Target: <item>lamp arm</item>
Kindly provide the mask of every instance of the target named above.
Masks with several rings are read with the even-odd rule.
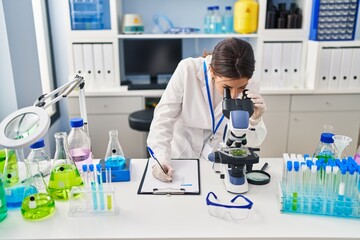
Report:
[[[77,87],[79,87],[79,102],[81,118],[83,119],[84,125],[84,130],[89,134],[87,118],[87,114],[85,98],[85,90],[84,92],[85,83],[84,78],[78,75],[76,75],[74,79],[71,81],[63,85],[49,93],[41,95],[34,104],[34,106],[41,107],[45,109],[50,106],[54,104],[63,98],[65,98]],[[52,96],[56,96],[54,98],[47,102],[45,101],[48,99],[54,97]]]

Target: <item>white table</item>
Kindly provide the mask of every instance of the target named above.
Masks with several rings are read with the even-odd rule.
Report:
[[[281,238],[288,239],[360,239],[360,219],[351,219],[311,215],[284,214],[279,211],[279,201],[277,195],[277,183],[281,177],[282,159],[261,159],[259,164],[254,165],[254,169],[260,169],[265,161],[269,163],[268,171],[272,178],[268,185],[260,186],[249,185],[249,192],[244,194],[254,202],[253,208],[250,215],[247,219],[236,222],[219,219],[209,215],[205,200],[207,193],[212,190],[220,197],[229,197],[233,196],[225,190],[224,184],[219,175],[214,173],[211,167],[211,163],[206,160],[200,160],[201,188],[201,195],[174,196],[158,195],[137,195],[137,190],[144,170],[146,159],[132,159],[131,182],[115,183],[116,189],[116,198],[120,211],[117,216],[68,217],[69,203],[56,201],[56,213],[49,218],[39,221],[30,221],[24,220],[19,210],[10,210],[6,219],[0,223],[0,239],[186,239],[277,239]]]

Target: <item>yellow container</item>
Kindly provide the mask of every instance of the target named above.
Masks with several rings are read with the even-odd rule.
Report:
[[[244,34],[253,33],[257,31],[258,21],[258,9],[259,7],[257,2],[253,0],[238,0],[234,5],[234,31],[238,33]]]

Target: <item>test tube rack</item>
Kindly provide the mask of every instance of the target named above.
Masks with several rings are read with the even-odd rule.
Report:
[[[70,192],[69,201],[70,199],[70,206],[68,214],[72,217],[91,216],[112,215],[116,215],[119,213],[119,209],[116,204],[114,189],[112,188],[105,190],[92,190],[88,188],[84,187],[73,187]]]
[[[324,164],[321,159],[302,157],[295,159],[293,157],[289,159],[285,159],[282,180],[278,185],[280,208],[281,212],[286,213],[295,213],[320,215],[349,218],[360,218],[360,166],[354,163],[352,156],[342,160],[337,159],[331,160]],[[294,166],[293,168],[288,166]]]

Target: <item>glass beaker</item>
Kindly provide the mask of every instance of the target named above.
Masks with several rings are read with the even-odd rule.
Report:
[[[72,187],[77,186],[83,186],[83,181],[75,164],[69,153],[67,142],[67,132],[59,132],[55,134],[56,148],[53,165],[48,186],[50,195],[55,199],[64,200],[68,200],[70,191]]]
[[[50,215],[55,211],[55,203],[53,198],[49,195],[48,189],[40,171],[39,166],[38,160],[34,159],[25,160],[26,165],[27,177],[25,185],[25,189],[24,198],[22,202],[21,208],[21,212],[24,218],[32,220],[41,219]]]
[[[118,138],[118,130],[110,130],[109,133],[109,142],[108,144],[106,153],[105,158],[106,163],[109,165],[112,170],[121,169],[125,168],[125,157]]]

